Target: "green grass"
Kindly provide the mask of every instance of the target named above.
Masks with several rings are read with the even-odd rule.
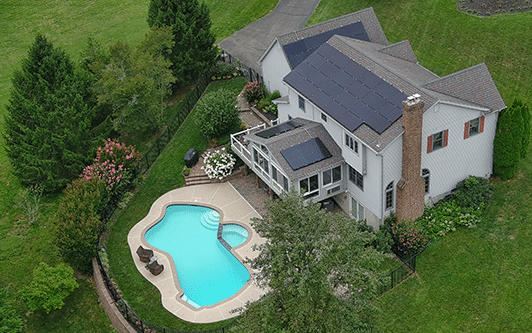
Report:
[[[219,42],[233,33],[267,14],[273,10],[277,4],[278,0],[247,1],[235,0],[227,0],[223,1],[217,0],[204,0],[204,2],[210,10],[213,23],[212,30],[216,36],[216,41]]]
[[[163,194],[173,189],[184,185],[184,179],[181,172],[184,164],[184,155],[190,148],[194,148],[201,153],[207,148],[209,141],[197,129],[195,118],[196,110],[193,110],[169,145],[153,165],[148,176],[127,208],[122,214],[114,226],[109,238],[107,250],[109,256],[111,269],[123,293],[124,297],[142,319],[156,325],[174,329],[193,330],[223,326],[224,322],[207,325],[195,325],[182,321],[166,310],[161,304],[159,291],[140,274],[134,264],[127,241],[127,234],[133,226],[145,217],[154,201]],[[229,89],[236,95],[242,90],[246,82],[242,77],[228,81],[213,82],[207,89],[206,93],[220,89]]]
[[[509,182],[493,181],[496,189],[492,200],[483,214],[483,222],[476,228],[460,229],[431,245],[417,260],[417,274],[379,299],[376,304],[382,311],[377,327],[384,332],[526,332],[532,327],[532,284],[532,251],[532,232],[529,224],[532,219],[532,200],[530,194],[532,190],[532,155],[521,163],[518,179]],[[312,24],[371,6],[372,5],[391,44],[408,38],[421,65],[441,76],[484,62],[486,63],[499,90],[507,105],[516,97],[532,102],[532,69],[529,55],[532,45],[527,26],[532,26],[532,13],[505,15],[483,18],[467,15],[456,10],[457,4],[455,0],[412,0],[356,1],[349,4],[341,0],[326,0],[321,2],[308,24]]]
[[[135,45],[139,43],[148,31],[146,19],[149,0],[114,0],[88,1],[72,0],[59,1],[43,0],[39,1],[33,0],[24,1],[6,0],[0,2],[0,132],[2,134],[13,70],[20,68],[20,61],[26,57],[29,48],[38,33],[46,35],[55,46],[63,49],[75,60],[79,59],[79,55],[89,36],[96,39],[106,46],[119,40]],[[13,297],[13,303],[26,321],[26,332],[107,332],[110,322],[102,308],[94,298],[96,294],[93,288],[82,282],[67,301],[68,310],[55,311],[47,315],[39,313],[24,315],[28,308],[20,301],[19,290],[31,281],[31,273],[41,260],[53,265],[61,260],[54,244],[55,236],[54,216],[58,205],[58,196],[52,196],[44,199],[39,222],[31,227],[24,225],[23,211],[15,206],[14,198],[21,186],[12,173],[12,169],[3,147],[3,135],[0,136],[0,266],[4,268],[0,277],[0,287],[9,286]],[[266,5],[261,0],[246,1],[246,19],[233,20],[230,16],[224,16],[220,12],[229,12],[236,16],[241,4],[235,1],[226,1],[224,6],[215,5],[223,1],[212,1],[213,31],[223,31],[226,35],[217,37],[219,41],[244,24],[268,13],[277,1],[268,0]],[[90,315],[90,323],[87,322],[87,314]],[[145,144],[141,150],[147,149]],[[234,21],[240,21],[237,26]]]

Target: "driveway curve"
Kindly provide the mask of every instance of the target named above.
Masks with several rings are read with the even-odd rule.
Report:
[[[218,43],[219,46],[251,68],[260,73],[262,73],[257,63],[263,53],[268,47],[275,37],[300,29],[305,25],[321,0],[280,0],[273,12],[246,26]]]

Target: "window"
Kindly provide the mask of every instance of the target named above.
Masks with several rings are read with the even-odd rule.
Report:
[[[300,180],[300,190],[303,194],[304,199],[308,199],[312,197],[320,195],[319,194],[319,186],[318,175],[314,175],[314,176]]]
[[[363,190],[363,175],[361,174],[356,170],[350,166],[349,167],[349,179],[362,190]]]
[[[464,134],[464,139],[466,139],[472,136],[483,132],[484,128],[484,116],[477,118],[469,121],[465,123]]]
[[[386,210],[392,209],[393,207],[393,206],[394,186],[393,181],[386,186],[385,194],[386,202],[385,204]]]
[[[268,161],[266,157],[265,157],[261,154],[254,148],[253,147],[254,157],[254,162],[262,169],[267,173],[269,172],[268,163]]]
[[[435,150],[440,149],[447,146],[448,142],[448,130],[444,130],[444,131],[436,133],[428,137],[427,146],[427,153],[430,153]]]
[[[341,180],[341,166],[338,166],[334,168],[323,172],[323,186],[335,183]]]
[[[424,180],[425,184],[425,193],[429,193],[430,175],[430,173],[428,169],[422,169],[422,173],[421,176]]]
[[[354,218],[358,221],[363,221],[365,217],[364,210],[364,206],[363,206],[358,202],[354,199],[352,197],[352,214]]]
[[[327,115],[323,113],[321,113],[321,119],[325,122],[327,122]]]
[[[358,154],[358,142],[352,138],[352,137],[347,134],[345,134],[345,145],[348,147],[357,154]]]
[[[299,96],[299,108],[305,112],[305,101],[303,97],[301,96]]]
[[[271,163],[272,174],[272,178],[278,185],[283,187],[284,190],[288,192],[288,181],[286,177],[272,164]]]

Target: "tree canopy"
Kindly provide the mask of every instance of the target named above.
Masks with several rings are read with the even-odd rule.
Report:
[[[151,0],[149,7],[147,20],[150,27],[172,27],[173,31],[175,44],[173,45],[172,52],[168,57],[172,64],[172,69],[177,85],[183,85],[196,79],[200,73],[213,64],[216,56],[215,41],[215,37],[211,30],[212,23],[207,6],[203,3],[199,3],[198,0]]]
[[[127,44],[120,42],[110,45],[108,51],[101,47],[99,43],[90,39],[83,55],[83,65],[93,73],[99,104],[102,109],[110,109],[113,121],[113,128],[120,133],[133,134],[158,130],[163,126],[165,105],[164,99],[170,94],[171,83],[175,81],[169,68],[171,63],[164,57],[170,52],[173,45],[173,36],[170,28],[153,28],[140,45],[136,48],[132,48]]]
[[[100,114],[96,106],[97,100],[93,92],[91,76],[86,72],[77,68],[64,51],[56,47],[42,35],[38,35],[30,48],[27,58],[22,61],[21,69],[15,71],[12,80],[13,86],[7,107],[5,134],[7,155],[14,167],[14,173],[24,186],[41,184],[45,192],[61,190],[71,180],[77,177],[91,160],[91,152],[109,132],[108,119]]]
[[[375,310],[371,302],[376,296],[377,288],[381,285],[383,276],[377,272],[380,263],[389,256],[376,251],[370,244],[376,236],[371,232],[362,230],[358,223],[343,214],[332,214],[320,209],[318,204],[304,205],[302,196],[292,193],[277,200],[267,202],[267,213],[260,219],[255,219],[252,223],[253,228],[268,241],[258,247],[260,254],[249,262],[256,273],[254,277],[258,283],[270,290],[261,300],[248,305],[234,331],[259,332],[339,332],[371,329]]]

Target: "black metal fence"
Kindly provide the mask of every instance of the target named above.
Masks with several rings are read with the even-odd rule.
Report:
[[[96,257],[99,269],[105,284],[118,309],[130,325],[139,333],[186,333],[209,332],[226,332],[231,325],[233,325],[236,319],[234,319],[222,327],[197,331],[189,331],[165,328],[152,324],[141,319],[120,295],[112,281],[110,276],[104,267],[99,254]]]
[[[384,285],[380,288],[379,293],[381,295],[389,291],[402,282],[410,276],[416,272],[416,261],[418,256],[425,251],[425,250],[431,242],[433,240],[430,240],[421,251],[406,260],[401,260],[402,264],[390,272],[387,279],[388,283]]]

